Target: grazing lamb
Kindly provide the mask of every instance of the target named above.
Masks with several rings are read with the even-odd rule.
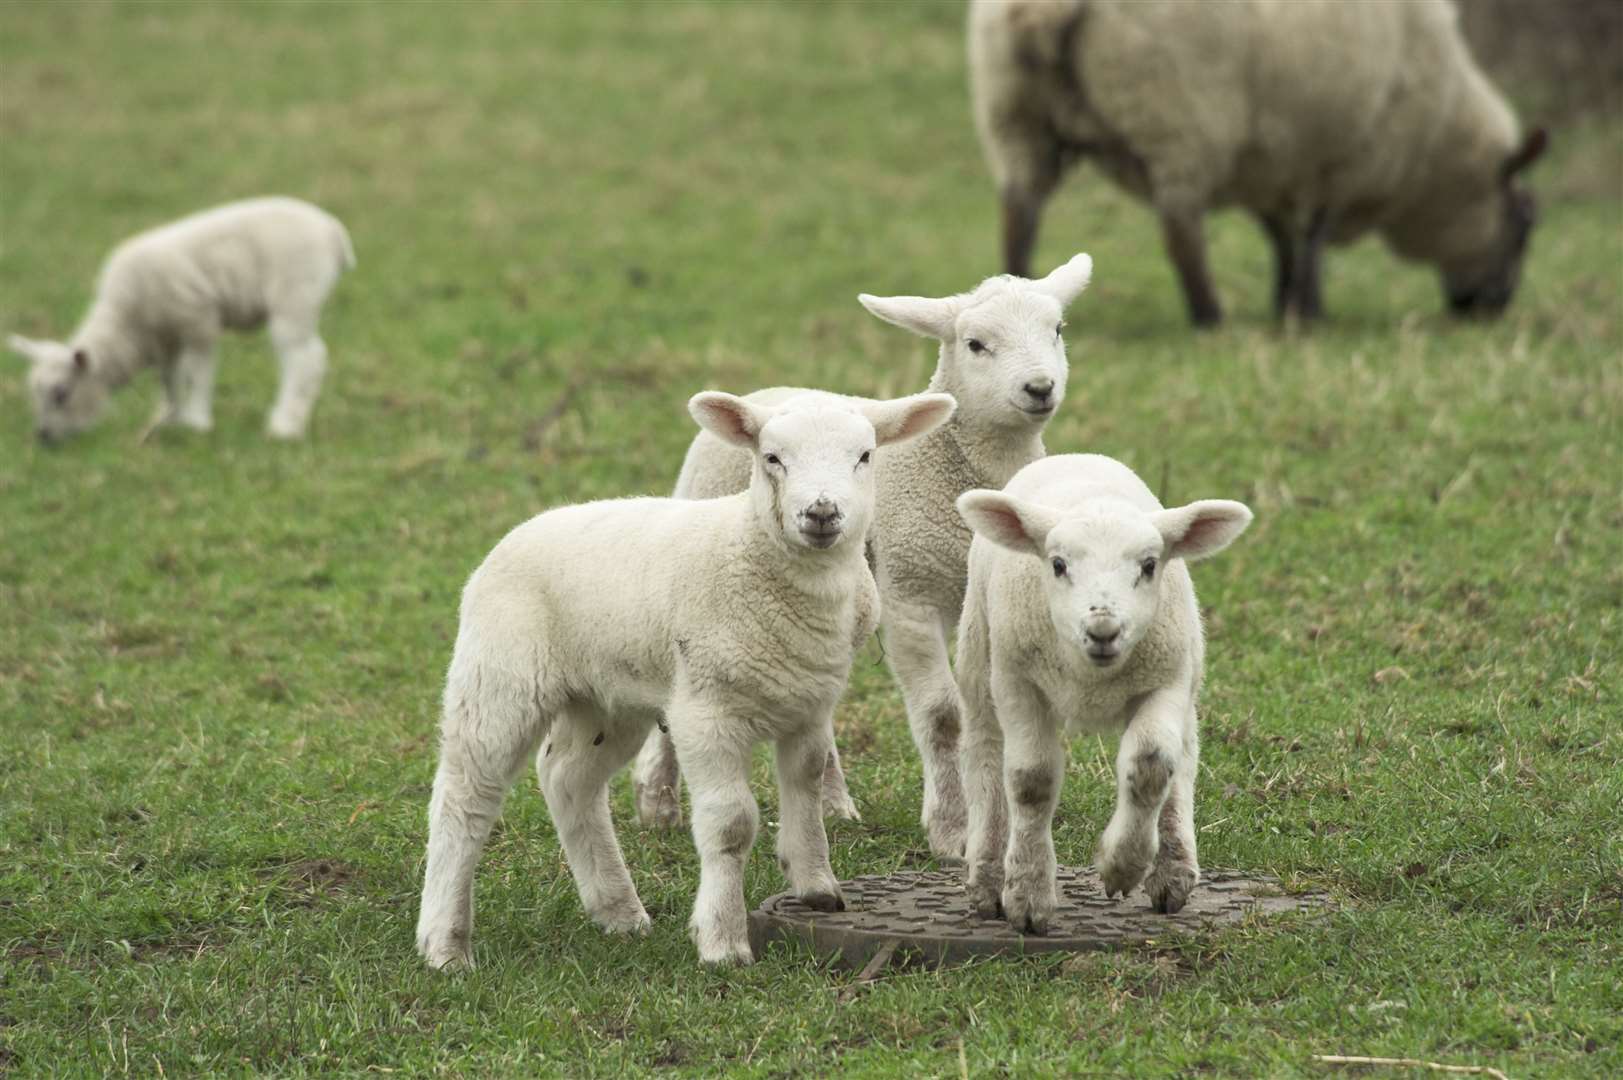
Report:
[[[67,344],[10,336],[10,347],[31,361],[30,384],[39,440],[49,443],[84,430],[99,420],[110,392],[150,365],[160,372],[164,391],[151,427],[172,423],[203,431],[211,429],[216,340],[222,331],[267,327],[281,366],[280,388],[268,421],[269,435],[290,439],[303,436],[326,369],[328,350],[316,330],[321,309],[342,272],[356,264],[350,240],[340,221],[317,207],[292,198],[273,197],[228,204],[140,234],[119,245],[102,265],[95,302]]]
[[[585,909],[608,932],[640,932],[650,924],[624,863],[609,815],[607,780],[631,758],[663,711],[694,798],[693,831],[701,862],[700,886],[690,926],[702,962],[750,962],[742,877],[759,818],[749,785],[752,747],[764,739],[775,741],[781,802],[777,857],[793,891],[815,910],[843,910],[841,891],[831,869],[818,795],[832,740],[832,714],[853,658],[877,620],[878,596],[862,550],[876,498],[871,457],[876,448],[920,436],[947,419],[955,405],[944,393],[853,405],[831,395],[803,394],[776,410],[720,393],[701,393],[688,404],[699,425],[753,458],[750,487],[737,495],[704,501],[642,498],[594,502],[545,512],[507,534],[473,575],[463,595],[460,627],[445,692],[441,752],[431,803],[427,866],[417,936],[419,950],[433,967],[471,966],[472,887],[475,864],[509,787],[536,747],[540,782]]]
[[[1108,895],[1125,895],[1142,882],[1157,912],[1180,911],[1199,878],[1192,808],[1198,756],[1196,700],[1203,676],[1204,634],[1186,562],[1218,553],[1246,529],[1253,514],[1237,501],[1205,500],[1166,510],[1129,467],[1099,455],[1058,455],[1025,467],[1003,490],[966,492],[957,506],[977,534],[970,553],[969,584],[959,636],[957,670],[965,709],[964,766],[970,813],[967,891],[984,919],[1002,912],[1016,929],[1043,934],[1056,907],[1056,867],[1051,828],[1067,757],[1062,736],[1083,732],[1120,732],[1116,810],[1102,838],[1097,862]]]
[[[1155,209],[1194,324],[1215,325],[1222,314],[1207,268],[1201,217],[1209,209],[1236,205],[1258,217],[1275,250],[1275,309],[1309,319],[1321,315],[1320,262],[1324,243],[1347,243],[1373,229],[1400,255],[1438,267],[1449,304],[1458,313],[1498,314],[1512,298],[1534,218],[1534,202],[1514,177],[1542,154],[1547,138],[1540,129],[1519,140],[1512,112],[1473,61],[1448,0],[1355,3],[1348,0],[1227,0],[1219,4],[1181,0],[972,0],[967,29],[975,120],[1001,196],[1004,267],[1014,274],[1026,271],[1043,204],[1069,166],[1084,158]]]
[[[1080,253],[1041,280],[990,277],[970,293],[944,298],[860,296],[863,305],[882,320],[941,342],[938,364],[928,389],[953,394],[960,406],[950,422],[922,440],[881,452],[877,460],[878,507],[869,545],[880,592],[886,657],[902,689],[912,734],[923,758],[924,787],[921,819],[935,854],[953,859],[964,854],[966,816],[958,769],[959,697],[948,661],[947,640],[962,607],[971,534],[953,509],[958,496],[971,488],[1001,486],[1024,465],[1043,456],[1042,430],[1064,397],[1068,368],[1061,330],[1063,311],[1089,283],[1092,261]],[[678,497],[707,497],[741,490],[749,480],[749,458],[703,433],[691,445],[677,485]],[[634,776],[639,816],[647,824],[671,827],[680,822],[674,753],[668,740],[654,734],[639,756]],[[836,755],[830,757],[824,803],[831,814],[856,817]],[[758,391],[747,399],[770,404],[801,391],[783,388]]]

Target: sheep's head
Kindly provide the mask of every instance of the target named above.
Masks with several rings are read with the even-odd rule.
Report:
[[[1224,500],[1201,500],[1182,507],[1149,512],[1123,500],[1111,498],[1090,499],[1075,509],[1060,511],[988,489],[962,494],[957,503],[961,515],[976,533],[1006,548],[1042,560],[1044,588],[1052,622],[1060,640],[1080,651],[1099,669],[1123,664],[1157,617],[1166,565],[1176,559],[1195,560],[1217,553],[1239,536],[1252,521],[1252,512],[1242,503]]]
[[[37,436],[42,443],[50,443],[83,431],[99,419],[106,406],[107,390],[102,380],[96,377],[92,360],[86,351],[59,342],[35,340],[13,334],[8,339],[9,347],[30,362],[29,383]]]
[[[1531,192],[1517,181],[1517,176],[1541,156],[1547,145],[1547,133],[1541,128],[1530,133],[1519,148],[1502,163],[1490,196],[1461,211],[1458,232],[1476,241],[1447,245],[1458,250],[1441,261],[1444,289],[1450,309],[1457,315],[1494,317],[1501,314],[1514,295],[1536,216],[1536,204]]]
[[[865,308],[883,320],[943,343],[936,386],[955,395],[960,405],[959,422],[981,428],[1026,430],[1046,424],[1064,397],[1068,368],[1062,330],[1064,309],[1088,286],[1093,262],[1087,254],[1079,254],[1044,278],[1032,280],[1005,275],[988,279],[971,293],[947,298],[858,296]]]
[[[956,405],[952,396],[932,392],[889,401],[866,401],[813,392],[799,395],[776,407],[762,406],[725,393],[705,392],[691,398],[688,409],[700,426],[725,441],[750,451],[754,461],[751,491],[770,528],[791,548],[830,549],[849,539],[860,544],[866,535],[874,504],[872,453],[876,448],[920,436],[949,419]]]

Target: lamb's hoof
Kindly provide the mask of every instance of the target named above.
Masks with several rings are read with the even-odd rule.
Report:
[[[838,912],[846,910],[846,904],[840,890],[836,887],[833,892],[819,890],[802,893],[797,897],[801,903],[814,910],[827,913]]]
[[[431,969],[451,974],[474,970],[475,966],[469,941],[452,938],[435,940],[431,937],[423,937],[418,940],[418,951]]]
[[[967,847],[967,821],[960,819],[949,819],[939,815],[924,822],[926,828],[932,853],[942,865],[963,865]]]
[[[1046,934],[1055,912],[1056,902],[1052,895],[1046,896],[1018,889],[1005,888],[1002,897],[1002,906],[1009,924],[1018,932],[1040,936]]]
[[[626,935],[639,936],[647,934],[651,927],[651,918],[639,903],[631,907],[621,907],[591,914],[593,921],[606,933],[613,935]]]
[[[1147,863],[1128,860],[1117,860],[1105,859],[1100,862],[1100,878],[1106,896],[1112,899],[1128,895],[1144,878],[1148,868]]]
[[[1154,867],[1144,882],[1144,888],[1150,899],[1152,910],[1162,914],[1175,914],[1183,908],[1199,880],[1198,868],[1185,864],[1160,864]]]
[[[1000,889],[996,883],[984,881],[966,884],[966,892],[978,918],[986,921],[1005,918],[1005,912],[1001,902]]]
[[[737,934],[723,932],[714,928],[706,929],[690,925],[690,934],[697,948],[701,963],[707,966],[716,967],[744,966],[753,963],[754,956],[749,943],[747,933]]]
[[[273,419],[267,423],[266,432],[270,438],[280,441],[295,441],[303,438],[305,430],[303,425],[297,425],[284,421]]]
[[[664,785],[657,787],[634,782],[634,791],[637,815],[641,826],[658,831],[673,831],[681,828],[683,817],[680,799],[674,788]]]
[[[822,812],[825,818],[831,818],[839,820],[860,821],[861,817],[854,801],[847,791],[831,791],[825,790],[822,795]]]

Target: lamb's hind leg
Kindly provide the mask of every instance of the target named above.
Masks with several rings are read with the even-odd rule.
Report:
[[[943,626],[934,611],[888,603],[883,616],[884,641],[889,663],[902,689],[911,731],[923,763],[924,788],[921,821],[926,830],[932,852],[939,857],[959,860],[965,853],[967,814],[958,761],[960,722],[959,692],[949,667]]]
[[[572,704],[556,721],[537,758],[537,773],[584,908],[593,921],[609,933],[643,933],[650,925],[649,917],[641,904],[615,835],[608,803],[608,781],[635,753],[647,725],[652,727],[652,715],[639,723],[626,716],[609,716],[594,707]]]
[[[540,740],[546,725],[533,687],[506,674],[459,657],[454,659],[446,690],[440,759],[430,804],[427,860],[417,933],[417,948],[432,968],[472,968],[473,879],[477,862],[509,788]]]
[[[327,348],[317,332],[314,314],[306,315],[277,315],[270,320],[269,333],[280,364],[280,381],[277,397],[268,418],[267,429],[271,436],[282,439],[297,439],[304,435],[327,368]]]
[[[632,770],[634,801],[639,822],[645,827],[661,830],[676,829],[682,824],[681,781],[675,747],[666,731],[657,728],[649,733],[636,757]]]

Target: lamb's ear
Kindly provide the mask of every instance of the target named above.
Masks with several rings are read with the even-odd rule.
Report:
[[[688,403],[689,412],[700,426],[728,443],[749,449],[754,449],[761,430],[776,410],[755,405],[733,395],[721,392],[710,391],[697,394]]]
[[[40,343],[18,334],[13,333],[7,336],[7,345],[10,350],[26,359],[31,363],[37,361],[37,350]]]
[[[925,337],[948,341],[954,339],[957,304],[953,299],[938,299],[910,296],[880,297],[860,293],[858,300],[870,313],[887,322]]]
[[[895,400],[862,404],[859,410],[875,429],[876,444],[880,446],[908,440],[929,432],[948,420],[956,409],[956,401],[951,395],[940,393],[925,393]]]
[[[1085,253],[1079,253],[1046,276],[1034,283],[1038,288],[1056,298],[1064,309],[1090,284],[1093,263],[1091,257]]]
[[[88,354],[83,348],[74,350],[72,358],[73,365],[76,373],[81,374],[88,372],[90,365],[90,358]]]
[[[1228,500],[1200,500],[1184,506],[1160,511],[1151,516],[1151,520],[1166,542],[1166,558],[1182,558],[1193,561],[1215,554],[1223,549],[1244,532],[1253,519],[1253,514],[1245,504]]]
[[[976,488],[959,496],[956,504],[960,514],[973,531],[1002,546],[1021,554],[1046,555],[1045,540],[1060,519],[1060,515],[1053,510],[1019,500],[1000,491]]]
[[[1540,127],[1532,130],[1526,137],[1520,147],[1509,156],[1501,166],[1501,179],[1506,182],[1531,165],[1543,155],[1548,146],[1548,132],[1544,127]]]

